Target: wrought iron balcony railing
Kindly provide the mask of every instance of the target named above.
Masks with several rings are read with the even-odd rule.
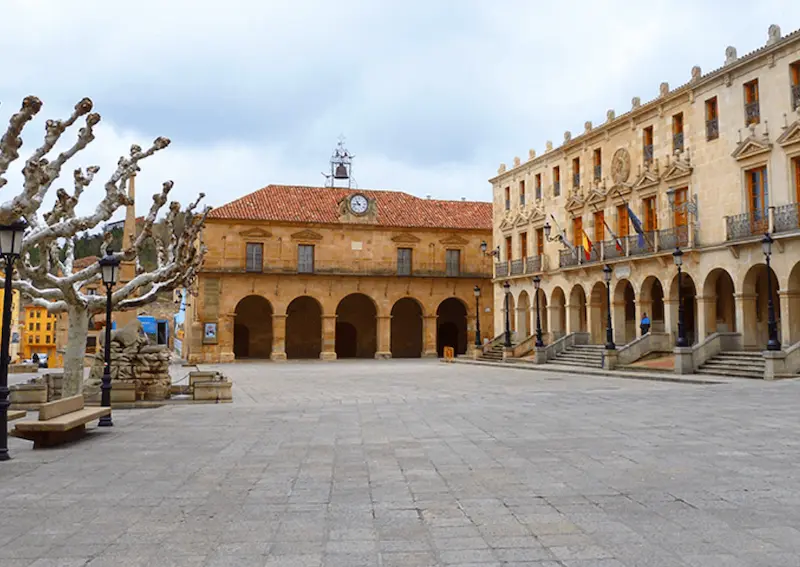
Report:
[[[594,168],[594,180],[599,182],[602,178],[602,165],[595,165]]]
[[[573,173],[573,188],[579,188],[580,186],[580,175],[579,173],[575,173],[574,175]]]
[[[639,234],[628,235],[628,256],[649,254],[655,252],[655,231],[649,231],[640,236]]]
[[[776,233],[793,231],[800,228],[800,204],[796,203],[773,207],[773,231]]]
[[[689,242],[689,227],[686,225],[682,225],[671,228],[659,230],[659,240],[658,245],[660,250],[667,250],[674,249],[678,247],[687,247]]]
[[[753,102],[745,104],[745,111],[746,125],[754,124],[758,124],[760,121],[760,107],[758,101]]]
[[[625,243],[625,237],[620,237],[619,242],[612,240],[603,241],[603,249],[604,257],[608,260],[626,256]]]
[[[510,210],[510,203],[511,203],[510,199],[506,199],[505,202],[505,210]]]
[[[792,109],[795,110],[800,106],[800,84],[795,84],[797,85],[792,85],[791,89]]]
[[[511,275],[520,275],[524,273],[524,261],[521,259],[511,260]]]
[[[310,266],[305,265],[301,266],[295,261],[278,261],[266,259],[261,273],[266,275],[275,274],[339,275],[346,276],[396,276],[423,277],[491,277],[490,266],[488,262],[484,265],[480,263],[472,264],[456,264],[445,262],[424,263],[412,262],[409,274],[407,264],[390,261],[378,261],[352,260],[346,263],[330,261],[321,261],[317,260]],[[243,263],[232,259],[213,264],[207,262],[202,271],[211,272],[236,273],[254,273],[247,272]]]
[[[575,266],[579,265],[578,253],[579,247],[577,247],[573,250],[567,250],[569,249],[559,251],[559,265],[561,268]]]
[[[520,197],[520,205],[524,207],[525,205],[526,199],[524,194],[521,194]]]
[[[684,132],[678,132],[673,135],[673,151],[678,151],[682,152],[684,149]]]
[[[542,190],[541,186],[537,186],[535,189],[535,196],[536,200],[541,200],[542,198]]]
[[[504,277],[508,276],[509,272],[509,264],[507,261],[495,262],[495,277]]]
[[[706,134],[707,140],[711,140],[719,138],[719,127],[717,118],[713,118],[706,121]]]
[[[643,147],[643,154],[644,164],[648,164],[652,163],[654,155],[654,150],[652,144],[645,144]]]
[[[553,186],[554,196],[559,196],[560,194],[560,182],[558,181],[554,181]]]
[[[726,221],[726,240],[731,241],[748,238],[769,232],[769,217],[767,211],[761,211],[749,212],[725,217]]]
[[[529,274],[538,272],[542,271],[542,257],[538,255],[536,256],[530,256],[526,258],[525,273]]]

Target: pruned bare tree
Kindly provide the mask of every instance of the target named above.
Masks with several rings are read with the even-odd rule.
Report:
[[[13,286],[36,304],[47,308],[50,313],[68,313],[69,329],[64,359],[64,396],[77,394],[82,391],[84,358],[90,316],[105,311],[105,297],[86,293],[85,286],[101,279],[99,263],[79,270],[74,269],[74,237],[109,220],[119,208],[131,204],[126,191],[127,182],[140,170],[138,163],[170,145],[170,140],[159,136],[147,150],[133,144],[129,156],[119,158],[116,168],[104,183],[105,195],[90,214],[78,215],[75,210],[79,200],[98,172],[98,165],[73,171],[74,192],[58,188],[52,209],[40,215],[42,203],[67,162],[95,139],[94,127],[100,122],[100,115],[92,111],[92,101],[84,97],[66,120],[50,120],[46,121],[44,141],[24,163],[22,170],[22,186],[15,196],[0,204],[0,224],[7,224],[24,218],[29,226],[24,238],[22,253]],[[191,285],[207,251],[202,239],[202,229],[211,207],[198,208],[203,193],[182,211],[179,202],[171,202],[162,218],[158,219],[174,183],[168,180],[153,197],[153,202],[135,238],[122,250],[113,252],[123,262],[136,262],[136,276],[115,288],[111,299],[115,310],[133,309],[155,301],[160,293]],[[19,156],[23,129],[41,109],[43,103],[34,96],[24,98],[20,110],[11,116],[7,130],[0,140],[0,189],[8,183],[4,175]],[[73,144],[52,159],[47,157],[64,133],[83,117],[84,122]],[[148,272],[141,265],[138,256],[148,242],[155,242],[158,259],[156,267]],[[181,231],[174,229],[177,216],[185,220]],[[110,239],[110,233],[106,233],[103,253]]]

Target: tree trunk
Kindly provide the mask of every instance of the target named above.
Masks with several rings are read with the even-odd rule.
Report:
[[[64,372],[62,396],[64,398],[81,393],[84,379],[84,360],[88,333],[89,313],[87,309],[79,307],[70,306],[68,310],[68,321],[69,327],[67,344],[64,359]]]

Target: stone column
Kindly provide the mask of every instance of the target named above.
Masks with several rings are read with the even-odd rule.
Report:
[[[624,301],[614,301],[612,297],[611,307],[612,305],[612,317],[614,336],[614,341],[618,347],[627,344],[626,321],[625,313],[626,305]]]
[[[641,330],[640,325],[644,311],[643,310],[643,305],[646,305],[646,302],[642,302],[634,300],[634,332],[633,334],[634,340],[641,336]],[[652,328],[652,318],[651,320],[651,330]],[[648,317],[650,314],[648,310]]]
[[[589,303],[587,306],[587,330],[590,335],[590,344],[605,344],[607,320],[603,315],[602,304],[600,303]]]
[[[271,360],[276,361],[285,361],[286,359],[285,345],[286,329],[286,314],[273,314],[273,338],[272,345]]]
[[[388,359],[392,358],[390,337],[391,331],[391,316],[376,316],[377,326],[377,351],[375,354],[375,359]]]
[[[565,316],[566,334],[571,334],[580,330],[580,318],[578,310],[578,306],[567,303],[565,306]]]
[[[221,314],[219,323],[218,338],[220,353],[220,363],[229,363],[235,361],[235,355],[233,349],[235,312]]]
[[[677,300],[669,299],[665,297],[663,301],[664,305],[664,332],[669,334],[670,338],[669,340],[671,345],[675,344],[677,336]]]
[[[424,333],[423,357],[437,357],[436,339],[437,337],[437,315],[429,315],[423,317],[423,335]]]
[[[320,354],[320,359],[325,360],[336,360],[337,357],[335,347],[336,315],[322,315],[322,350]]]
[[[796,292],[791,292],[788,290],[779,290],[778,294],[780,306],[780,340],[784,349],[798,341],[797,334],[793,333],[792,324],[790,319],[790,315],[793,311],[791,308],[792,302],[796,301],[798,296]]]
[[[698,334],[697,342],[702,343],[708,335],[716,331],[716,318],[712,321],[710,316],[711,306],[715,304],[717,298],[704,296],[696,296],[696,303],[697,307],[695,317],[696,317]]]
[[[766,345],[758,345],[757,313],[756,312],[756,294],[735,293],[734,298],[736,309],[736,316],[737,326],[741,331],[743,348],[746,349],[758,346],[762,351]]]

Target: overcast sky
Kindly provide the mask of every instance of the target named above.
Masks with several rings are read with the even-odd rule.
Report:
[[[271,183],[320,185],[338,136],[344,133],[349,150],[356,155],[353,175],[361,188],[398,189],[420,196],[491,200],[489,179],[502,161],[510,165],[515,155],[525,160],[530,147],[541,153],[548,138],[558,146],[566,129],[578,135],[587,119],[602,124],[607,109],[626,112],[634,95],[644,102],[655,97],[662,80],[674,87],[688,81],[693,64],[707,72],[722,65],[726,46],[735,45],[740,56],[766,43],[768,25],[779,24],[784,35],[800,27],[800,3],[796,0],[660,0],[640,1],[432,0],[249,0],[139,0],[132,2],[93,0],[0,0],[0,121],[5,124],[24,96],[34,93],[44,101],[44,108],[24,137],[27,152],[40,141],[45,118],[64,118],[77,100],[89,95],[104,118],[95,141],[73,165],[101,165],[100,181],[112,171],[119,155],[135,142],[144,146],[159,134],[172,138],[172,147],[144,163],[137,183],[140,215],[149,207],[149,197],[166,178],[175,180],[174,197],[184,202],[202,190],[212,205],[219,205]],[[7,200],[19,178],[20,164],[13,168],[0,200]],[[100,198],[102,182],[87,197]]]

